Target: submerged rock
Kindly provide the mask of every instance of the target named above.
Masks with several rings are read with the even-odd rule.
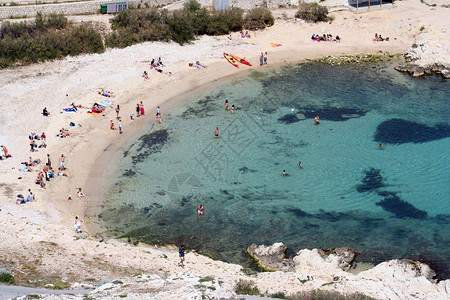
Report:
[[[375,204],[382,207],[385,210],[394,213],[395,217],[400,218],[408,218],[423,219],[427,217],[427,212],[419,209],[415,207],[411,204],[403,200],[394,192],[381,191],[377,194],[385,198]]]

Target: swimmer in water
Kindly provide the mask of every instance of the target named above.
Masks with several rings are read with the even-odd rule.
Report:
[[[378,147],[383,148],[381,147],[386,147],[386,146],[380,143],[379,145],[378,143]]]
[[[303,166],[300,160],[298,164],[300,168],[303,168]]]
[[[214,132],[215,137],[219,137],[219,130],[217,126]]]
[[[288,174],[288,172],[287,174],[285,170],[283,170],[282,174],[283,176],[287,176]]]
[[[229,110],[229,105],[228,100],[225,100],[225,109],[228,110]]]
[[[318,115],[316,115],[316,117],[314,119],[316,125],[318,125],[320,120]]]
[[[231,113],[233,114],[235,110],[235,106],[233,104],[231,108]]]
[[[203,215],[204,213],[204,208],[201,203],[197,208],[197,211],[198,215]]]

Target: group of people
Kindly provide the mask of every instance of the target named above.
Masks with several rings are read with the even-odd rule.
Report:
[[[42,132],[42,134],[40,136],[32,131],[29,136],[30,143],[29,141],[30,148],[30,152],[34,152],[37,151],[37,148],[45,148],[47,147],[46,140],[46,136],[45,132]],[[41,142],[41,143],[38,147],[37,141],[40,140]]]
[[[16,204],[25,204],[27,202],[32,202],[36,200],[36,198],[31,189],[28,189],[28,194],[26,198],[21,194],[20,193],[17,197]]]
[[[230,110],[230,108],[228,100],[225,100],[225,110]],[[231,112],[233,115],[235,111],[235,107],[234,103],[231,107]]]
[[[336,35],[333,39],[333,35],[331,34],[326,34],[320,35],[314,34],[311,36],[311,40],[314,41],[320,42],[321,41],[327,41],[340,42],[340,38],[339,35]]]
[[[240,31],[240,38],[244,39],[251,38],[251,37],[248,31],[245,31],[245,33],[242,31]]]
[[[375,33],[375,37],[374,37],[373,41],[389,41],[389,37],[384,38],[380,35],[382,34],[378,35],[377,33]]]
[[[261,52],[260,55],[260,66],[267,64],[267,56],[268,58],[267,52]]]
[[[136,104],[136,108],[135,109],[137,118],[138,117],[143,116],[145,115],[145,111],[144,106],[142,101],[139,102],[141,103]],[[132,120],[134,120],[134,115],[135,114],[131,113],[130,118]]]
[[[162,61],[161,57],[159,57],[158,60],[156,60],[153,58],[150,64],[149,63],[151,69],[153,69],[160,73],[161,73],[164,71],[160,68],[165,67],[165,66]]]

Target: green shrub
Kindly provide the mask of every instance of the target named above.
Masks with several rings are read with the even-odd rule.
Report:
[[[265,8],[255,8],[248,11],[244,19],[244,26],[246,29],[253,30],[257,30],[264,29],[268,26],[272,26],[274,23],[274,18],[270,10],[269,10]]]
[[[375,300],[375,299],[360,293],[356,293],[347,295],[341,294],[337,292],[332,291],[316,290],[306,292],[299,292],[295,294],[288,297],[288,299],[293,300],[302,300],[306,299],[313,300]]]
[[[254,282],[240,279],[236,284],[235,290],[237,294],[246,295],[260,295],[260,292],[258,288],[256,287]]]
[[[332,19],[328,17],[328,11],[327,7],[322,6],[315,2],[311,3],[302,3],[299,5],[299,9],[296,13],[294,17],[302,19],[309,22],[319,22],[328,21]]]
[[[172,40],[182,45],[195,39],[195,36],[204,34],[213,35],[218,35],[227,34],[231,31],[241,30],[243,23],[243,10],[235,8],[223,11],[212,11],[211,13],[205,8],[201,8],[197,1],[193,0],[186,3],[183,9],[169,12],[167,9],[159,10],[155,8],[146,11],[126,11],[118,13],[115,17],[110,20],[113,31],[105,36],[105,43],[107,47],[126,47],[136,43],[148,41],[168,41]]]
[[[6,272],[4,273],[0,273],[0,282],[3,283],[13,284],[14,282],[14,280],[13,275],[10,274]]]
[[[104,51],[104,46],[100,34],[89,25],[83,25],[75,27],[67,27],[68,21],[64,16],[53,14],[44,18],[39,12],[33,22],[25,22],[15,23],[5,22],[0,31],[0,64],[0,68],[4,68],[12,66],[17,63],[25,64],[55,59],[64,57],[68,55],[77,55],[83,53],[100,53]]]
[[[198,1],[194,0],[190,0],[186,2],[185,2],[183,6],[184,10],[192,12],[195,12],[201,9],[201,5]]]

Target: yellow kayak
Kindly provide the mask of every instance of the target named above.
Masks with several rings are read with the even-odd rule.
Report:
[[[236,62],[234,58],[227,53],[224,52],[223,54],[224,56],[228,61],[229,62],[236,67],[239,68],[239,66],[237,62]]]

